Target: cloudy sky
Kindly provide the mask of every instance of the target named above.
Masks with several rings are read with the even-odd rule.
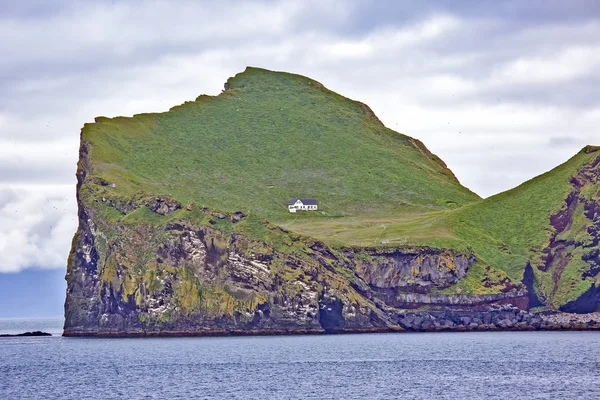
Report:
[[[14,272],[29,268],[65,268],[70,241],[76,228],[75,174],[80,127],[98,115],[114,116],[164,110],[204,93],[218,95],[226,79],[249,65],[309,75],[334,91],[367,103],[388,127],[420,139],[444,160],[464,184],[484,197],[510,188],[567,160],[585,144],[600,144],[600,41],[600,1],[395,1],[188,1],[114,1],[37,0],[16,2],[0,1],[0,248],[0,272]]]

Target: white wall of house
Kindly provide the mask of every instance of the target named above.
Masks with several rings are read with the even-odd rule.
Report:
[[[319,206],[315,205],[307,205],[303,204],[301,200],[298,199],[293,205],[288,205],[288,211],[294,213],[298,210],[307,211],[317,211]]]

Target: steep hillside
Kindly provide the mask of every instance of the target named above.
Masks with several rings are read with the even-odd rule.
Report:
[[[249,68],[226,82],[227,90],[215,97],[204,96],[160,114],[142,114],[132,118],[98,119],[84,128],[82,138],[88,144],[94,176],[116,184],[111,196],[154,194],[168,196],[184,204],[193,203],[215,209],[250,212],[272,220],[288,220],[287,203],[292,197],[313,197],[319,200],[323,211],[333,216],[395,211],[410,207],[441,209],[463,205],[479,199],[477,195],[464,188],[440,159],[428,151],[419,141],[385,128],[366,105],[345,98],[324,88],[321,84],[305,77],[253,68]]]
[[[252,68],[228,80],[224,91],[216,97],[204,96],[164,113],[99,119],[82,129],[77,179],[79,225],[68,261],[65,335],[183,335],[303,333],[424,330],[600,328],[600,321],[528,312],[531,308],[586,313],[599,309],[598,259],[600,151],[590,146],[556,169],[510,191],[484,200],[462,186],[444,163],[417,140],[385,128],[367,106],[334,93],[307,77]],[[320,203],[320,212],[288,213],[287,202],[292,197],[316,197]]]
[[[503,270],[514,280],[521,279],[525,266],[529,264],[533,269],[536,289],[542,301],[553,307],[559,308],[576,299],[588,290],[599,286],[600,261],[598,257],[600,224],[600,148],[588,146],[564,164],[513,189],[468,206],[452,214],[450,220],[458,236],[472,247],[479,259],[490,265]],[[565,308],[578,309],[574,304]]]

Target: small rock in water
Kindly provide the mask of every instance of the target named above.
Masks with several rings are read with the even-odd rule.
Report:
[[[32,332],[28,332],[17,334],[0,334],[0,337],[28,337],[49,336],[53,336],[49,333],[40,331],[36,331]]]

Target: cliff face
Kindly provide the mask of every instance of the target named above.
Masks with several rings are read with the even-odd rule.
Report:
[[[557,322],[548,316],[528,313],[533,292],[526,281],[534,279],[525,272],[523,285],[517,285],[494,294],[470,295],[441,293],[466,277],[476,260],[473,255],[428,248],[350,248],[334,249],[321,242],[296,235],[241,213],[219,213],[204,208],[193,210],[165,197],[117,201],[106,196],[110,183],[90,179],[87,146],[82,143],[78,175],[79,227],[74,239],[67,276],[68,288],[65,310],[65,335],[102,335],[106,336],[268,334],[426,330],[554,329],[561,328],[593,329],[599,326],[600,318],[564,318]],[[251,232],[258,229],[268,231],[267,241],[253,239]],[[115,223],[114,214],[124,217]],[[143,220],[135,215],[144,212]]]
[[[139,336],[156,335],[288,334],[295,333],[461,330],[558,329],[600,329],[600,316],[563,318],[557,321],[546,315],[528,313],[529,303],[525,286],[509,292],[488,295],[432,294],[464,277],[473,260],[471,256],[429,249],[384,251],[347,249],[336,251],[319,242],[291,236],[289,250],[277,250],[271,245],[249,239],[237,233],[226,234],[211,226],[187,226],[184,221],[169,222],[161,226],[108,225],[95,211],[82,207],[80,211],[80,228],[74,240],[73,251],[69,260],[68,289],[65,311],[65,335]],[[228,224],[243,223],[236,215],[217,214]],[[285,239],[289,235],[275,227],[268,227]]]
[[[68,290],[65,308],[65,335],[189,335],[399,331],[406,329],[424,329],[419,319],[407,319],[398,309],[435,305],[456,309],[456,326],[468,329],[459,322],[465,312],[478,305],[500,303],[507,298],[523,296],[519,291],[493,296],[470,296],[435,294],[431,293],[451,286],[464,277],[475,260],[472,255],[427,248],[401,249],[352,248],[334,249],[321,242],[292,234],[261,220],[255,220],[241,212],[226,214],[204,209],[195,210],[163,197],[134,199],[125,202],[108,197],[110,183],[92,179],[89,173],[90,163],[87,144],[82,142],[78,175],[79,229],[74,238],[67,276]],[[256,240],[241,233],[265,229],[267,241]],[[446,316],[445,330],[453,316]],[[142,211],[146,218],[133,218]],[[124,218],[115,223],[114,214]]]
[[[600,190],[600,155],[590,163],[581,168],[570,180],[571,187],[561,209],[550,217],[553,233],[543,251],[537,268],[542,282],[540,293],[547,303],[556,304],[561,311],[584,313],[600,311]],[[583,151],[591,151],[596,149],[591,148]]]
[[[393,319],[386,303],[377,297],[382,289],[391,293],[413,287],[427,293],[431,288],[448,286],[462,277],[473,260],[468,256],[440,250],[404,251],[397,249],[385,252],[348,249],[336,251],[322,243],[293,235],[263,221],[253,221],[262,229],[270,230],[275,238],[270,245],[235,232],[236,225],[250,224],[243,213],[223,214],[203,209],[197,211],[206,216],[208,224],[193,224],[185,218],[175,218],[174,210],[182,208],[175,201],[168,207],[143,205],[123,207],[93,191],[109,186],[88,181],[87,147],[83,143],[79,172],[79,229],[75,236],[67,274],[68,290],[65,308],[65,335],[172,335],[261,334],[377,331],[402,330],[400,324]],[[145,222],[113,223],[106,216],[113,210],[126,216],[143,209],[160,221],[153,225]],[[164,199],[154,199],[150,204],[165,204]]]
[[[252,69],[231,79],[228,90],[215,98],[204,97],[163,114],[97,120],[82,131],[77,177],[78,225],[68,262],[64,334],[117,336],[253,334],[512,329],[600,329],[600,256],[600,157],[591,146],[560,167],[509,192],[483,200],[461,186],[447,166],[418,141],[386,129],[366,105],[345,99],[307,78]],[[299,191],[322,194],[322,213],[288,215],[283,204]]]
[[[352,330],[400,329],[383,312],[356,292],[345,278],[332,267],[332,252],[295,252],[305,245],[288,241],[287,246],[293,251],[277,251],[268,244],[249,239],[232,231],[235,224],[244,225],[246,217],[242,212],[227,215],[202,209],[194,210],[206,217],[206,224],[191,224],[188,218],[175,218],[174,212],[182,208],[177,202],[161,198],[127,202],[127,206],[98,194],[111,184],[89,180],[90,162],[86,143],[81,144],[78,177],[79,228],[74,240],[67,273],[68,289],[65,307],[65,335],[209,335],[231,333],[305,333]],[[159,220],[153,224],[138,221],[114,224],[107,216],[113,211],[125,216],[144,210]],[[273,230],[277,240],[289,239],[284,232],[261,221],[254,221],[260,228]]]

